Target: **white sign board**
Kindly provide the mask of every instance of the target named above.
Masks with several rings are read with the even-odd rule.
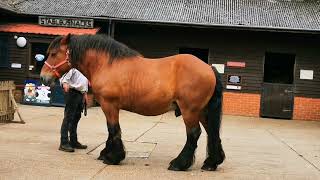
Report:
[[[20,69],[21,68],[21,64],[17,63],[12,63],[11,66],[11,68],[19,68]]]
[[[313,70],[302,70],[301,68],[300,73],[300,79],[313,80]]]
[[[225,65],[223,64],[212,64],[212,66],[216,68],[219,73],[222,74],[224,73]]]
[[[237,90],[241,90],[241,86],[231,85],[227,85],[226,88],[227,89]]]

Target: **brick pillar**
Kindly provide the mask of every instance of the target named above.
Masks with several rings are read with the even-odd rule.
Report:
[[[294,102],[294,108],[293,115],[293,119],[302,120],[315,120],[320,121],[320,99],[318,98],[311,98],[299,97],[295,97]]]
[[[224,92],[223,103],[223,114],[231,115],[235,115],[250,116],[259,117],[260,113],[260,94],[241,93],[231,92]]]

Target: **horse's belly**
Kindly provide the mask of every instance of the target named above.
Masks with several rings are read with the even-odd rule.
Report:
[[[160,103],[156,101],[151,101],[153,102],[138,102],[134,103],[134,105],[129,108],[123,108],[126,110],[143,115],[148,116],[154,116],[163,114],[171,110],[175,110],[176,108],[177,107],[173,104],[175,103],[169,102],[170,101]]]

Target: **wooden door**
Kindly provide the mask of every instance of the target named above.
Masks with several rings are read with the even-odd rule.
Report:
[[[294,89],[292,84],[288,84],[268,83],[264,83],[263,86],[261,102],[261,109],[260,113],[262,117],[280,118],[287,119],[292,119],[293,114],[294,96]]]

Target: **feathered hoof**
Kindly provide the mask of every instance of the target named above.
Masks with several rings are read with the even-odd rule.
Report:
[[[177,171],[187,171],[188,169],[192,164],[192,159],[188,160],[190,159],[175,158],[177,159],[173,159],[170,163],[170,167],[169,165],[168,170]]]
[[[204,164],[201,168],[202,170],[209,171],[215,171],[217,169],[218,165],[214,165]]]
[[[103,155],[101,155],[96,159],[99,160],[104,160]]]

